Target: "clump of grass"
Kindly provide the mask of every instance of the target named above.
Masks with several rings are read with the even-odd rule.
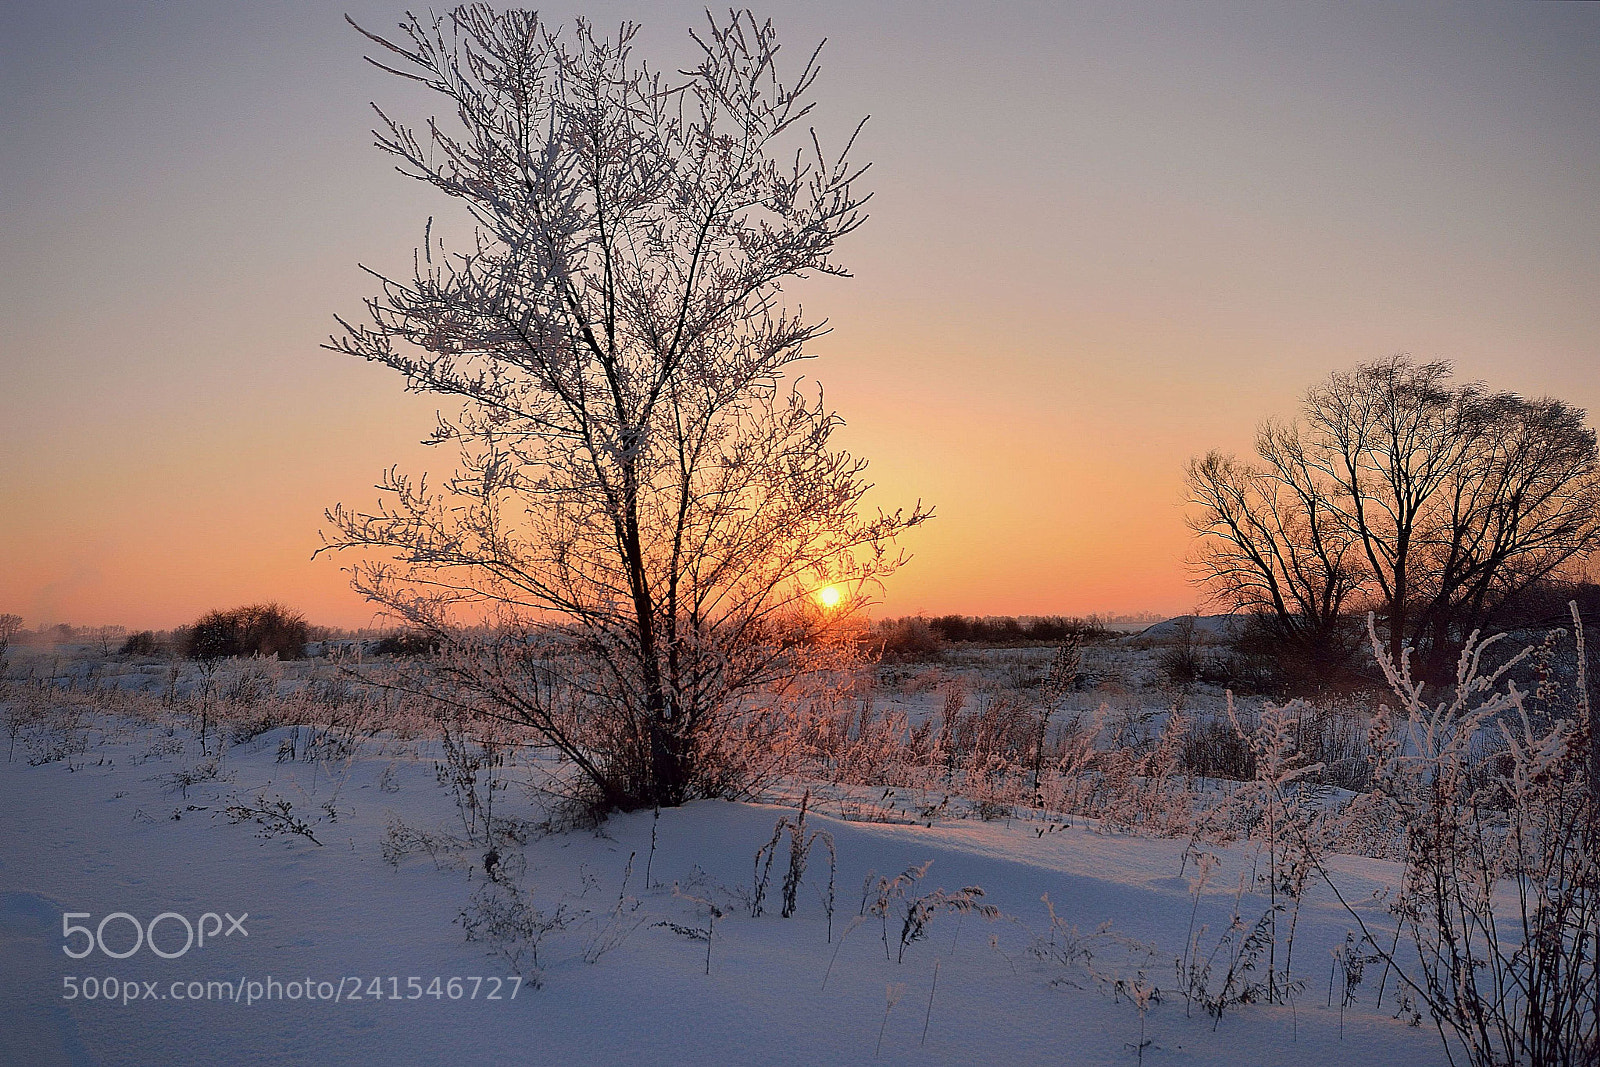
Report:
[[[716,919],[725,917],[726,913],[724,909],[712,900],[685,893],[675,883],[674,895],[705,909],[708,915],[708,924],[704,932],[682,927],[675,924],[666,924],[675,931],[695,939],[703,938],[706,943],[705,974],[709,976],[711,964]]]
[[[1200,958],[1199,945],[1205,931],[1203,926],[1192,934],[1186,967],[1180,964],[1180,977],[1187,1002],[1198,1005],[1213,1018],[1213,1030],[1217,1027],[1226,1011],[1235,1006],[1293,996],[1304,986],[1301,980],[1289,981],[1286,976],[1260,972],[1263,961],[1270,968],[1276,918],[1283,905],[1270,906],[1254,924],[1247,924],[1242,916],[1241,905],[1247,876],[1242,876],[1228,925],[1204,958]]]
[[[906,987],[904,983],[887,983],[886,988],[886,1005],[875,1051],[875,1058],[881,1054],[881,1048],[889,1014],[903,996]]]
[[[1135,1005],[1138,1011],[1140,1025],[1139,1038],[1135,1048],[1138,1063],[1142,1065],[1144,1052],[1152,1043],[1146,1036],[1146,1025],[1149,1006],[1160,1001],[1160,990],[1142,974],[1131,980],[1119,980],[1116,987],[1118,992]]]
[[[978,886],[967,886],[955,891],[940,889],[915,897],[909,894],[931,866],[932,860],[909,868],[892,878],[880,876],[875,887],[863,887],[872,898],[870,905],[862,910],[880,919],[886,960],[890,958],[889,932],[891,915],[899,920],[898,951],[896,962],[903,964],[906,951],[910,945],[925,939],[934,917],[940,913],[977,914],[987,919],[998,918],[1001,913],[997,907],[983,902],[984,890]]]
[[[156,777],[167,794],[178,793],[183,799],[187,799],[189,789],[203,782],[213,781],[233,775],[223,775],[220,757],[212,756],[190,766]]]
[[[624,871],[616,903],[607,913],[606,919],[602,922],[598,920],[595,937],[584,950],[583,959],[590,964],[596,963],[605,954],[622,945],[633,932],[646,921],[644,917],[634,917],[641,906],[641,900],[628,896],[627,889],[631,876],[636,853],[630,852]]]
[[[940,889],[907,902],[904,911],[899,940],[898,962],[903,963],[906,950],[911,944],[925,939],[933,917],[941,913],[951,913],[961,915],[976,914],[986,919],[994,919],[1000,917],[1000,910],[996,906],[981,902],[985,891],[979,886],[969,886],[953,892]]]
[[[260,827],[260,836],[270,839],[285,834],[292,834],[304,837],[320,847],[322,843],[315,837],[311,824],[294,812],[291,801],[280,796],[270,802],[266,798],[266,794],[262,791],[250,803],[236,802],[228,806],[226,812],[233,823],[252,822]]]
[[[798,815],[793,821],[787,815],[779,818],[770,840],[755,853],[751,907],[752,918],[763,915],[766,895],[770,885],[772,867],[786,831],[789,837],[788,866],[781,888],[781,917],[790,918],[797,912],[799,891],[807,867],[810,851],[819,840],[826,846],[829,860],[829,875],[824,903],[830,943],[832,920],[835,908],[835,885],[837,857],[833,836],[826,829],[808,832],[806,823],[810,794],[808,789],[803,795]]]
[[[531,895],[508,879],[485,880],[458,917],[468,940],[486,943],[491,953],[506,961],[514,973],[536,989],[543,985],[538,952],[548,934],[564,929],[574,918],[563,903],[548,911],[536,907]]]

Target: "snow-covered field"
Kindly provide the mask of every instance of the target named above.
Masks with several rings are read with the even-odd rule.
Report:
[[[486,865],[517,886],[542,933],[534,968],[526,937],[519,965],[540,984],[521,983],[482,926],[486,890],[499,893],[426,744],[374,737],[348,758],[286,758],[287,744],[303,752],[305,733],[281,726],[228,749],[213,769],[185,729],[101,715],[84,721],[84,750],[33,765],[21,747],[0,772],[0,1059],[9,1064],[365,1063],[1004,1064],[1441,1064],[1439,1035],[1403,1012],[1391,977],[1379,1008],[1377,975],[1368,975],[1345,1010],[1331,985],[1333,954],[1354,924],[1321,885],[1307,892],[1292,964],[1305,986],[1287,1005],[1236,1004],[1215,1020],[1183,997],[1175,961],[1196,929],[1201,952],[1225,961],[1230,947],[1218,943],[1235,909],[1251,924],[1268,902],[1240,885],[1261,862],[1254,842],[1219,850],[1223,864],[1196,895],[1186,842],[1104,833],[1093,823],[1010,820],[880,824],[838,818],[861,807],[820,799],[806,826],[831,833],[837,854],[834,916],[826,917],[829,861],[822,843],[811,851],[792,919],[779,916],[787,844],[774,862],[763,915],[752,917],[753,858],[792,806],[715,802],[612,818],[597,828],[548,829],[538,801],[512,787],[496,798],[496,818],[521,820],[527,831]],[[936,912],[898,961],[905,908],[934,890],[975,886],[1000,916]],[[1374,894],[1394,878],[1379,860],[1334,858],[1345,896],[1383,916]],[[865,916],[864,881],[932,863],[879,917]],[[282,831],[283,819],[228,811],[241,805],[288,813],[316,837]],[[134,950],[135,929],[166,913],[147,943]],[[173,959],[185,942],[185,920],[207,937]],[[705,935],[712,906],[720,912],[709,947]]]

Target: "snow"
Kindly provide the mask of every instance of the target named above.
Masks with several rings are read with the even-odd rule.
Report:
[[[329,981],[395,977],[402,994],[409,979],[510,975],[506,962],[465,937],[459,918],[484,883],[481,851],[464,848],[385,861],[383,844],[393,820],[434,835],[463,833],[452,795],[438,784],[430,750],[390,739],[370,740],[348,766],[276,761],[287,727],[229,749],[218,777],[172,793],[172,772],[200,763],[193,739],[162,726],[100,719],[84,754],[33,766],[19,756],[0,771],[0,1012],[0,1062],[11,1064],[418,1063],[1106,1064],[1138,1062],[1139,1010],[1109,984],[1140,964],[1164,996],[1148,1010],[1146,1064],[1443,1063],[1438,1034],[1397,1021],[1393,980],[1381,1011],[1370,978],[1345,1016],[1326,1003],[1331,953],[1354,924],[1321,886],[1307,894],[1294,969],[1308,983],[1293,1006],[1239,1005],[1215,1022],[1177,993],[1173,959],[1186,941],[1194,897],[1181,873],[1186,842],[1104,834],[1090,823],[958,820],[910,826],[847,821],[825,800],[807,822],[834,835],[839,859],[832,944],[822,906],[828,860],[813,851],[795,918],[779,918],[776,898],[787,856],[780,852],[763,917],[748,912],[753,856],[791,806],[702,801],[677,810],[612,817],[599,828],[535,833],[500,861],[545,910],[561,904],[576,920],[540,945],[541,984],[495,1000],[460,998],[227,1001],[63,999],[65,977],[112,976],[170,992],[173,981]],[[124,960],[63,955],[62,913],[89,913],[88,924],[119,910],[146,922],[161,912],[247,914],[248,936],[217,937],[171,961],[143,949]],[[1004,917],[939,915],[900,965],[886,958],[880,922],[870,918],[837,940],[856,917],[868,871],[890,875],[932,861],[916,892],[979,885]],[[1103,938],[1090,973],[1037,959],[1027,948],[1050,933],[1043,895],[1086,936],[1109,920],[1118,936],[1154,945],[1152,957]],[[1226,850],[1197,911],[1214,944],[1257,853],[1247,844]],[[229,820],[226,807],[264,791],[314,822],[320,846],[294,833],[264,839],[257,824]],[[1347,898],[1369,900],[1395,873],[1378,860],[1336,859]],[[708,914],[691,896],[722,906],[706,976],[706,944],[658,923],[703,930]],[[538,803],[511,790],[497,799],[496,814],[543,820]],[[121,918],[104,931],[114,952],[133,939]],[[160,944],[175,950],[182,931],[167,919]],[[1266,901],[1247,892],[1243,912],[1253,922]],[[906,987],[884,1023],[887,987]]]
[[[1248,616],[1237,614],[1198,616],[1180,616],[1153,624],[1138,632],[1119,639],[1122,643],[1137,647],[1177,643],[1185,640],[1185,626],[1192,630],[1188,638],[1201,643],[1218,643],[1238,635],[1248,620]]]

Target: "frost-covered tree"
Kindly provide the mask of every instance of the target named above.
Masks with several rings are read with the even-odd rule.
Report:
[[[771,761],[774,720],[795,712],[795,681],[832,664],[829,651],[869,587],[900,565],[894,537],[928,517],[923,510],[863,516],[864,462],[833,446],[838,417],[793,372],[823,327],[784,303],[783,281],[811,274],[845,275],[833,247],[864,220],[861,171],[844,150],[830,156],[807,125],[818,53],[784,76],[773,26],[741,11],[690,33],[697,54],[684,71],[666,75],[635,58],[633,24],[606,38],[585,22],[552,28],[533,13],[476,5],[424,20],[409,15],[392,38],[362,31],[382,52],[372,63],[432,90],[453,114],[415,129],[379,110],[378,147],[399,160],[399,169],[461,203],[476,233],[465,249],[447,249],[429,232],[409,278],[382,277],[363,324],[347,322],[329,347],[398,369],[410,390],[453,398],[459,410],[441,415],[430,442],[460,450],[456,474],[437,485],[391,470],[375,512],[333,508],[328,546],[374,550],[380,558],[353,568],[358,591],[443,640],[433,693],[467,713],[509,720],[564,757],[588,801],[623,809],[740,792]]]

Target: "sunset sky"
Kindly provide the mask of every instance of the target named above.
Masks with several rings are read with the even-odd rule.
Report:
[[[796,54],[826,35],[818,126],[831,136],[872,115],[857,149],[871,161],[872,219],[840,249],[855,278],[804,282],[793,292],[835,328],[807,367],[848,422],[844,443],[871,459],[878,503],[932,502],[940,517],[905,541],[914,556],[874,613],[1036,614],[1192,610],[1182,472],[1188,457],[1213,447],[1242,450],[1262,416],[1291,414],[1296,394],[1329,371],[1397,352],[1454,360],[1463,376],[1600,410],[1600,5],[1455,6],[830,2],[766,6]],[[442,473],[447,457],[418,447],[436,404],[402,394],[396,374],[321,350],[336,314],[355,315],[369,286],[356,264],[404,270],[427,217],[456,207],[399,175],[370,145],[371,99],[424,118],[418,96],[361,62],[363,43],[341,18],[388,30],[404,6],[379,3],[10,0],[0,27],[0,606],[28,622],[171,627],[209,609],[275,598],[328,625],[370,625],[373,611],[348,590],[337,559],[311,559],[327,505],[372,503],[374,479],[387,464]],[[639,50],[668,69],[690,56],[686,31],[703,4],[636,1],[541,7],[546,17],[646,22]]]

